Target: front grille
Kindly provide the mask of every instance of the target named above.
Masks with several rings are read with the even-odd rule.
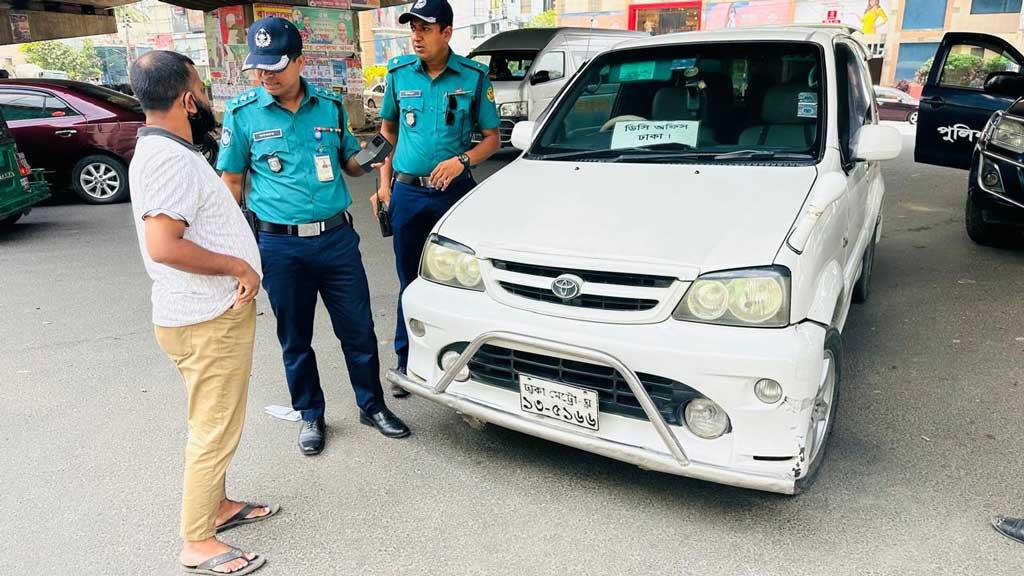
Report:
[[[600,411],[647,421],[646,415],[624,379],[619,373],[610,367],[491,345],[484,345],[469,363],[471,378],[475,381],[519,392],[519,375],[524,374],[537,378],[592,390],[598,392]],[[638,377],[653,401],[668,423],[680,425],[678,408],[701,394],[682,383],[666,378],[638,372]],[[444,351],[451,350],[464,351],[468,343],[459,343],[447,347]]]
[[[528,275],[555,278],[564,274],[574,274],[589,283],[604,284],[638,287],[667,288],[673,284],[674,278],[670,277],[623,273],[593,271],[552,267],[497,260],[493,260],[492,265],[497,269]]]
[[[564,300],[555,295],[552,290],[504,282],[499,282],[500,286],[508,292],[514,295],[533,300],[583,308],[616,311],[644,311],[654,309],[658,304],[657,300],[584,294],[570,300]]]
[[[500,141],[504,143],[508,143],[511,139],[511,135],[515,125],[515,121],[512,120],[502,119],[499,124]]]

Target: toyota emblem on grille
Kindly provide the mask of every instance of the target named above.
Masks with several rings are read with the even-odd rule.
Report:
[[[552,283],[551,288],[552,292],[558,297],[564,301],[572,300],[580,295],[583,280],[576,276],[565,274],[555,279]]]

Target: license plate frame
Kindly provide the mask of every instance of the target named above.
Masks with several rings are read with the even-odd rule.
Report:
[[[532,376],[524,374],[519,374],[520,396],[520,407],[523,412],[542,416],[591,431],[600,431],[599,395],[596,391]]]

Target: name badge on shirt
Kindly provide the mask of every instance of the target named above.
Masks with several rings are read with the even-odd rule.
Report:
[[[421,97],[421,90],[403,90],[399,92],[399,98],[414,97]]]
[[[253,133],[252,137],[254,142],[257,142],[270,139],[283,137],[283,129],[275,129],[273,130],[267,130]]]
[[[317,175],[319,182],[329,182],[335,179],[332,162],[330,155],[321,154],[314,157]]]

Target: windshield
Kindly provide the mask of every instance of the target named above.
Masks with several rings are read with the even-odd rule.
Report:
[[[529,157],[554,160],[631,161],[669,162],[693,160],[737,161],[755,160],[814,161],[818,156],[823,135],[824,91],[821,80],[822,50],[814,44],[787,42],[734,42],[709,44],[687,44],[611,52],[597,58],[571,87],[537,137]]]
[[[491,81],[516,81],[524,79],[537,53],[533,51],[524,51],[520,52],[502,52],[475,54],[471,58],[488,66],[488,76]]]

